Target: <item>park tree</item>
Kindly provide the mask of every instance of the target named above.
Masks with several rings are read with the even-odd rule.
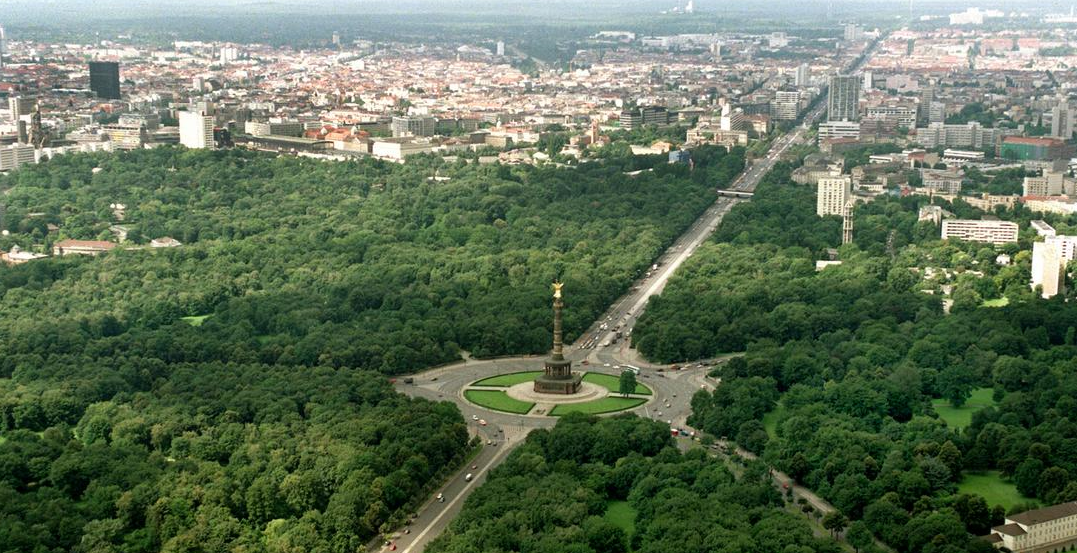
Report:
[[[619,393],[623,396],[627,396],[630,394],[634,393],[637,385],[636,375],[634,371],[630,370],[623,370],[620,375],[619,380]]]

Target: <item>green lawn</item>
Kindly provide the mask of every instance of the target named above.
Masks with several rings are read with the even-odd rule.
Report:
[[[784,407],[779,403],[774,409],[763,415],[762,423],[770,439],[774,439],[777,438],[776,429],[778,418],[784,414]]]
[[[1017,490],[1014,484],[1001,478],[999,471],[987,471],[974,473],[966,473],[958,486],[958,492],[963,493],[974,493],[984,497],[990,506],[1002,505],[1007,511],[1016,504],[1033,501],[1033,499],[1023,497]]]
[[[1003,307],[1009,305],[1009,300],[1006,296],[1001,298],[993,299],[984,301],[982,305],[985,307]]]
[[[527,371],[523,372],[510,373],[489,377],[475,382],[471,385],[478,386],[505,387],[510,387],[514,385],[533,380],[544,372],[542,371]]]
[[[934,399],[932,404],[936,412],[951,428],[962,429],[968,426],[971,421],[972,414],[982,408],[995,405],[992,398],[993,390],[989,388],[981,388],[973,391],[971,396],[961,408],[954,408],[947,399]]]
[[[635,522],[637,511],[626,501],[609,501],[607,504],[607,509],[603,516],[605,520],[622,529],[629,537],[635,532]]]
[[[189,316],[183,317],[180,319],[188,323],[192,326],[197,327],[201,326],[207,318],[213,316],[208,314],[207,315],[193,316]]]
[[[607,397],[600,399],[586,402],[571,404],[564,404],[558,405],[549,412],[550,416],[560,416],[575,412],[580,412],[590,414],[598,414],[624,410],[632,408],[645,403],[646,399],[637,398]]]
[[[481,406],[494,410],[518,414],[525,414],[530,411],[534,404],[525,402],[509,397],[505,392],[496,390],[466,390],[464,393],[465,397],[470,401]]]
[[[605,374],[592,372],[584,375],[583,380],[603,387],[614,393],[619,393],[619,377]],[[636,387],[634,393],[642,395],[651,395],[651,390],[647,387],[637,381]]]

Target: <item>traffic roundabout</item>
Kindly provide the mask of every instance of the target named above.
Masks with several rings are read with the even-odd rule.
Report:
[[[653,396],[651,388],[637,382],[634,392],[626,395],[618,393],[619,377],[597,372],[586,372],[577,392],[572,394],[552,394],[535,391],[534,379],[541,375],[543,371],[523,371],[486,377],[472,382],[463,388],[461,394],[465,401],[480,408],[512,414],[544,417],[565,415],[572,412],[581,412],[591,414],[607,414],[634,409],[648,402]]]

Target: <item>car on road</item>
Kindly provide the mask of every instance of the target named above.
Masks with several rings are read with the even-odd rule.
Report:
[[[442,493],[438,493],[437,496],[437,501],[440,502],[444,502],[444,494]]]
[[[612,366],[608,363],[604,363],[603,367],[609,367]]]
[[[470,482],[473,478],[473,474],[471,473],[467,473],[464,478],[466,482]]]
[[[493,441],[488,439],[486,443],[488,444],[486,445],[492,445]]]
[[[478,423],[482,426],[487,426],[487,422],[483,419],[479,419]]]

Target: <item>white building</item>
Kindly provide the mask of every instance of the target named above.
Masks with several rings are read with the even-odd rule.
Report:
[[[831,121],[818,124],[818,137],[819,141],[831,138],[847,138],[860,139],[860,126],[859,122],[853,121]]]
[[[817,198],[817,215],[821,217],[829,215],[843,215],[845,207],[851,197],[851,178],[847,176],[838,176],[834,177],[826,177],[818,179]]]
[[[5,147],[0,147],[0,171],[7,171],[15,169],[22,165],[36,163],[36,152],[34,147],[30,145],[18,144],[13,144]]]
[[[810,67],[807,63],[803,63],[798,66],[795,74],[794,85],[798,87],[807,87],[810,83]]]
[[[1057,294],[1062,288],[1065,263],[1061,258],[1060,252],[1056,244],[1047,242],[1035,242],[1033,246],[1031,276],[1031,286],[1034,290],[1038,285],[1042,287],[1041,294],[1043,298],[1050,298]]]
[[[1003,525],[994,527],[987,539],[997,547],[1005,547],[1014,553],[1032,553],[1062,551],[1077,542],[1077,502],[1067,502],[1006,517]]]
[[[213,132],[214,128],[214,117],[203,112],[181,111],[179,115],[180,143],[189,148],[214,149],[215,145]]]
[[[994,244],[1000,244],[1012,242],[1016,242],[1018,238],[1018,226],[1015,222],[992,220],[945,219],[942,224],[941,239],[957,239],[974,242],[984,242]]]

